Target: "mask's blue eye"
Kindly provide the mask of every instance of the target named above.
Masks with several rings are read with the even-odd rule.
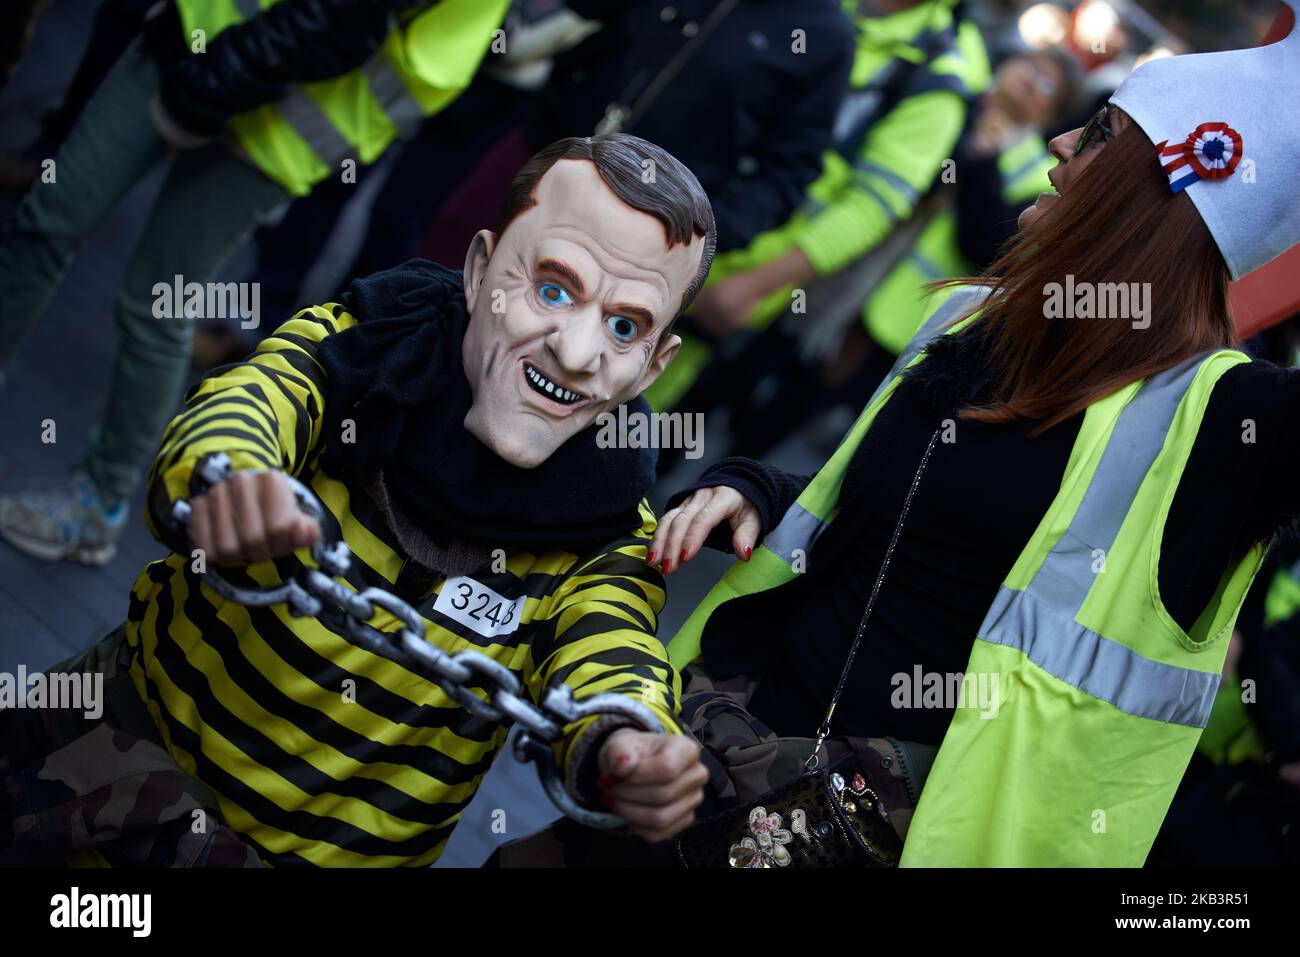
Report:
[[[559,306],[573,304],[566,290],[560,285],[553,283],[544,283],[538,287],[538,291],[544,303],[551,306]]]
[[[622,342],[630,342],[636,337],[637,329],[636,323],[626,317],[614,315],[607,318],[607,324],[616,337]]]

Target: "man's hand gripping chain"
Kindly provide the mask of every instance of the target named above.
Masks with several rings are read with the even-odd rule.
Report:
[[[312,555],[319,568],[304,568],[300,574],[277,587],[258,589],[235,586],[211,567],[203,573],[204,582],[225,599],[247,606],[265,606],[286,603],[295,617],[317,617],[327,600],[342,609],[348,637],[360,647],[387,658],[433,682],[470,713],[490,721],[511,721],[522,726],[513,750],[518,761],[535,761],[546,794],[565,815],[586,826],[611,829],[625,823],[617,815],[585,809],[566,789],[551,746],[561,738],[563,728],[578,719],[600,713],[625,716],[646,732],[663,733],[663,725],[645,705],[619,693],[601,693],[576,701],[569,686],[561,684],[548,689],[539,708],[521,696],[519,679],[506,667],[477,651],[465,650],[451,656],[424,639],[425,622],[410,605],[383,589],[369,588],[357,594],[338,579],[347,572],[352,557],[345,542],[326,543],[323,535],[312,545]],[[231,475],[231,461],[224,453],[208,457],[196,470],[194,495],[201,494]],[[286,474],[300,508],[320,522],[325,511],[308,487]],[[404,624],[397,632],[381,632],[369,624],[377,606],[389,612]],[[189,524],[190,504],[185,500],[175,502],[171,517],[182,530]],[[487,701],[469,689],[475,684],[487,691]]]

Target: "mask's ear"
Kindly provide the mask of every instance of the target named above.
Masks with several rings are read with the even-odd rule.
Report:
[[[489,229],[482,229],[473,237],[467,251],[464,269],[464,287],[467,309],[472,313],[496,243],[496,234]]]
[[[638,387],[638,393],[644,392],[657,380],[677,353],[682,341],[676,334],[670,334],[662,338],[647,369],[643,375]]]

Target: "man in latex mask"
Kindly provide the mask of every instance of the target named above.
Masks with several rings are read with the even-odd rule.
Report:
[[[410,603],[424,623],[424,638],[448,653],[478,650],[513,672],[533,702],[562,682],[580,699],[601,692],[625,693],[650,708],[669,733],[648,733],[609,713],[572,722],[555,748],[567,789],[582,805],[619,814],[646,841],[662,841],[690,823],[706,776],[694,742],[677,724],[679,680],[654,632],[664,600],[663,578],[646,560],[656,521],[644,498],[654,478],[654,451],[598,440],[597,417],[626,403],[648,412],[639,395],[669,364],[680,342],[670,328],[707,276],[716,237],[710,205],[694,176],[669,154],[631,135],[557,141],[532,159],[513,181],[499,227],[474,236],[462,273],[419,260],[351,283],[341,302],[307,308],[283,325],[244,362],[215,371],[193,388],[166,433],[151,476],[149,527],[174,553],[146,567],[132,591],[128,621],[103,642],[55,671],[103,673],[109,706],[96,721],[14,712],[0,726],[8,750],[9,840],[21,853],[96,854],[133,862],[421,865],[435,860],[509,732],[507,725],[476,716],[427,679],[349,640],[345,616],[336,608],[296,618],[283,605],[251,609],[223,599],[201,581],[208,564],[238,586],[273,587],[313,564],[308,548],[321,536],[345,541],[354,556],[346,577],[351,590],[379,587]],[[286,474],[309,486],[326,510],[319,522],[299,510]],[[207,458],[227,454],[234,471],[210,488],[193,481]],[[395,633],[403,622],[377,607],[371,626]],[[179,499],[192,500],[187,527],[169,518]],[[86,829],[52,827],[83,808]],[[202,834],[189,827],[196,812],[210,822]]]

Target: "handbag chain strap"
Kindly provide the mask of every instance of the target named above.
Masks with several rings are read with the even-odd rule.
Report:
[[[817,769],[819,752],[823,743],[830,733],[832,719],[838,703],[843,692],[857,652],[869,621],[878,595],[898,541],[918,484],[940,434],[941,427],[937,427],[931,437],[919,464],[905,499],[891,540],[887,548],[861,620],[824,718],[817,732],[816,742],[810,755],[804,764],[805,772],[811,773]]]

